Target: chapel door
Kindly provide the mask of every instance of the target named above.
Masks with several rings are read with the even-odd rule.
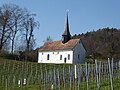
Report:
[[[66,63],[66,58],[64,58],[64,63]]]

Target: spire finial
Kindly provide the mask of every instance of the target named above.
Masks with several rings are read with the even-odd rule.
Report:
[[[69,9],[66,10],[67,14],[69,13]]]

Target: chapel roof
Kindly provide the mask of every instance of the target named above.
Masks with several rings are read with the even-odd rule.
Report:
[[[69,41],[64,44],[63,45],[62,40],[58,41],[50,42],[46,42],[39,50],[40,52],[44,51],[48,51],[61,50],[72,50],[80,40],[81,39],[70,39]]]

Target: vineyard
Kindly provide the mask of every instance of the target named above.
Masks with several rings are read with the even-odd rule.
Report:
[[[80,65],[58,64],[41,64],[29,62],[23,62],[7,60],[1,60],[0,58],[0,90],[120,90],[120,61],[116,62],[112,62],[115,60],[109,60],[108,58],[108,62],[103,62],[105,63],[96,60],[95,63],[96,64],[90,64]]]

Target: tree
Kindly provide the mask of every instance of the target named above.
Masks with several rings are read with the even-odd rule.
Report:
[[[26,18],[24,20],[24,25],[25,29],[24,27],[25,32],[24,30],[25,34],[24,32],[25,38],[26,48],[26,52],[27,50],[28,52],[32,50],[34,47],[35,43],[34,34],[33,36],[33,32],[37,26],[38,28],[39,26],[39,22],[37,21],[35,21],[35,14],[30,14],[26,15]]]
[[[7,43],[7,42],[10,37],[11,32],[10,31],[8,27],[9,21],[10,21],[11,13],[9,10],[7,10],[5,5],[4,4],[1,8],[0,6],[0,50],[2,50],[5,43]]]
[[[3,49],[4,45],[6,44],[10,46],[11,46],[11,53],[13,53],[16,45],[14,45],[19,43],[18,40],[21,40],[17,37],[20,36],[22,36],[24,40],[23,40],[25,44],[26,45],[24,45],[26,49],[24,50],[28,51],[32,50],[35,45],[35,40],[33,32],[35,29],[35,28],[39,26],[38,22],[36,21],[35,20],[35,14],[33,14],[29,13],[27,9],[20,8],[18,5],[12,4],[5,4],[0,7],[0,50]],[[14,40],[18,39],[17,41],[16,41]],[[17,47],[19,47],[18,45]]]
[[[49,36],[47,37],[45,42],[52,42],[54,40]]]
[[[11,53],[15,52],[14,51],[14,45],[16,36],[19,31],[23,30],[22,24],[23,26],[24,17],[27,12],[27,11],[23,9],[16,5],[6,5],[7,8],[8,6],[10,11],[11,9],[11,15],[9,23],[10,21],[9,28],[11,31],[11,38],[10,36],[11,42]]]
[[[21,8],[17,5],[11,4],[4,4],[0,9],[0,14],[1,20],[0,24],[1,28],[1,39],[0,37],[1,41],[0,48],[1,50],[4,44],[8,39],[11,40],[11,50],[12,54],[14,50],[14,45],[16,36],[19,30],[20,31],[24,28],[22,27],[23,23],[22,25],[24,18],[25,14],[27,13],[26,10],[25,10]]]

